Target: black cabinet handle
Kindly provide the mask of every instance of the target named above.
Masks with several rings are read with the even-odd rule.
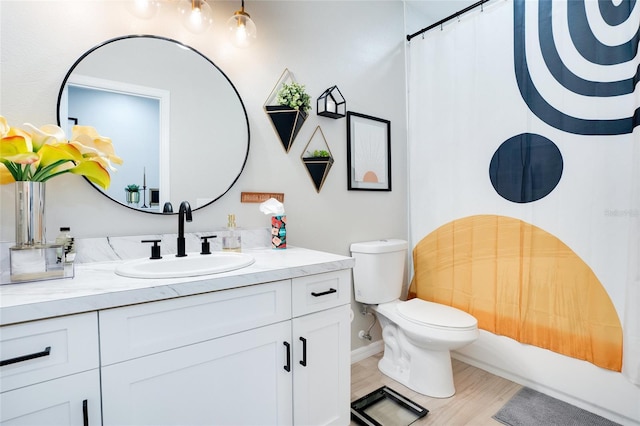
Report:
[[[334,293],[338,292],[337,291],[337,290],[333,288],[330,288],[329,290],[322,292],[318,293],[314,292],[311,292],[311,295],[315,297],[318,297]]]
[[[307,364],[307,340],[303,337],[299,337],[300,341],[302,341],[303,347],[303,351],[302,360],[298,362],[303,366],[306,366]]]
[[[41,357],[49,356],[51,351],[51,347],[46,347],[43,351],[35,353],[25,355],[5,360],[0,360],[0,366],[3,366],[21,362]]]
[[[83,400],[83,425],[85,426],[89,426],[88,411],[88,400],[84,399],[86,400]]]
[[[292,371],[291,370],[291,357],[290,344],[287,342],[283,342],[283,343],[286,348],[286,365],[284,366],[284,370],[288,372]]]

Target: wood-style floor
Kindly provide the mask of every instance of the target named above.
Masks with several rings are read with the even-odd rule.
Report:
[[[456,393],[453,397],[444,399],[432,398],[417,393],[396,382],[384,375],[378,370],[377,364],[383,353],[380,353],[353,364],[351,370],[351,402],[385,385],[396,391],[420,405],[429,410],[428,415],[413,425],[461,426],[466,425],[474,426],[491,425],[495,426],[502,424],[491,418],[522,386],[469,365],[457,360],[453,359],[453,370]],[[351,425],[357,425],[352,421]]]

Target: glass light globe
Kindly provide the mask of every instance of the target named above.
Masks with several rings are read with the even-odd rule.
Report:
[[[142,19],[150,19],[154,17],[157,13],[161,3],[157,0],[130,0],[127,4],[127,9],[135,16]]]
[[[257,34],[257,29],[255,24],[251,19],[249,14],[248,14],[242,10],[234,13],[234,14],[227,22],[228,36],[233,44],[242,48],[249,46],[256,38]]]
[[[184,26],[190,31],[197,34],[203,33],[209,29],[213,21],[213,13],[210,7],[205,0],[182,0],[178,6],[178,10],[181,16],[181,20]]]

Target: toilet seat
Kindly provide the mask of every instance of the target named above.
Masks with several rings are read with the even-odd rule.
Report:
[[[449,330],[473,330],[477,328],[477,322],[476,318],[469,314],[456,308],[415,298],[407,301],[398,303],[396,307],[399,316],[413,323],[434,328]]]

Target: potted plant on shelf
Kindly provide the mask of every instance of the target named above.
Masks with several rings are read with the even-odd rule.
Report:
[[[307,164],[314,164],[312,163],[318,164],[329,165],[329,168],[333,164],[334,160],[329,151],[325,150],[316,150],[312,151],[307,151],[305,156],[301,159]]]
[[[329,151],[325,150],[315,150],[313,151],[307,151],[305,156],[302,159],[316,188],[317,192],[320,192],[326,178],[331,167],[334,162],[334,160]]]
[[[138,204],[140,198],[139,185],[133,184],[129,185],[125,187],[126,198],[126,202],[129,204]]]
[[[266,105],[265,110],[269,115],[285,149],[288,153],[295,138],[308,116],[308,112],[311,108],[311,98],[305,91],[305,86],[294,82],[282,84],[275,98],[276,105]]]
[[[330,153],[328,151],[324,150],[314,150],[313,152],[307,151],[307,156],[304,158],[326,158],[330,157]]]
[[[276,101],[281,106],[285,106],[292,109],[302,111],[305,115],[311,109],[310,100],[310,96],[305,91],[305,86],[292,81],[291,85],[284,83],[278,93]]]

